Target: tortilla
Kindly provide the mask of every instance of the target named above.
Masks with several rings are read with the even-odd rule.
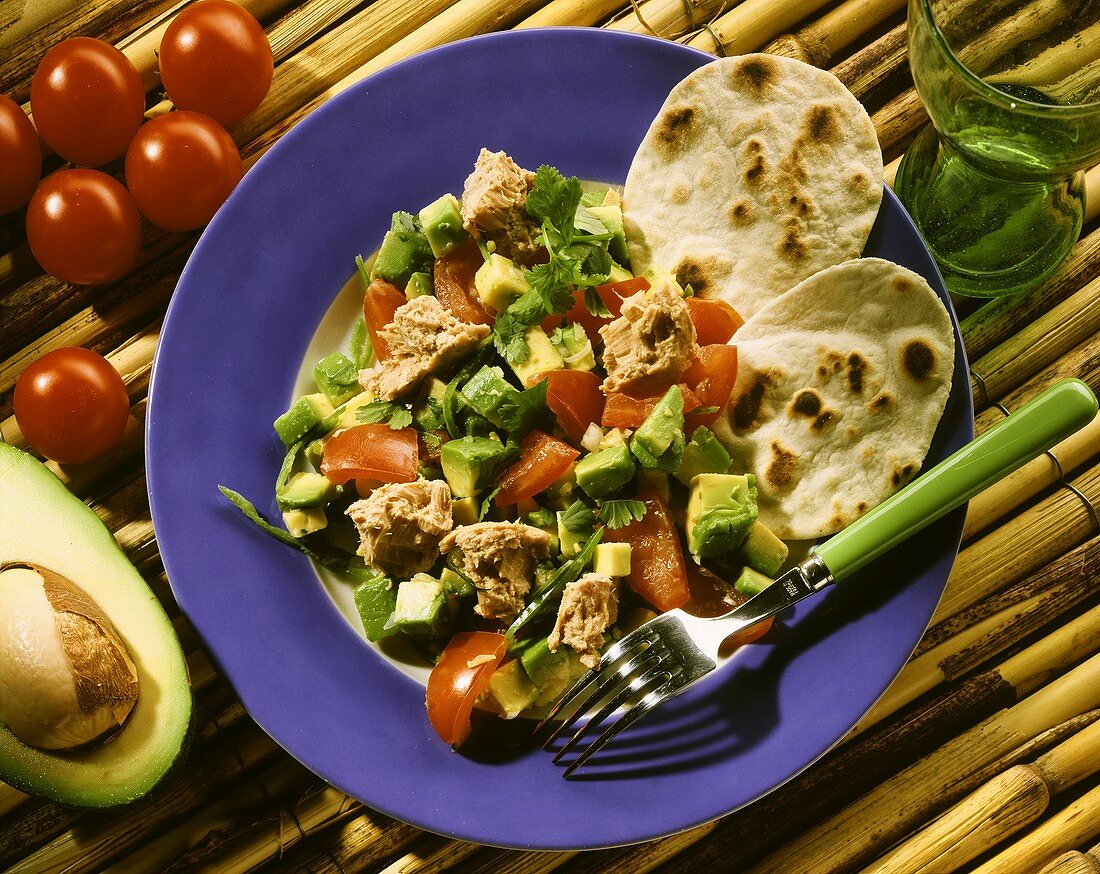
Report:
[[[655,266],[669,271],[701,297],[725,299],[746,319],[805,278],[826,267],[861,255],[882,198],[882,156],[874,128],[864,108],[833,74],[782,56],[752,54],[716,60],[690,74],[672,90],[633,158],[624,190],[625,231],[635,274]]]
[[[726,413],[715,425],[715,432],[734,456],[734,470],[756,473],[761,520],[781,539],[812,539],[835,533],[880,503],[918,473],[948,398],[954,363],[954,333],[945,305],[921,276],[888,261],[870,258],[849,261],[813,275],[758,312],[737,333],[738,375]]]

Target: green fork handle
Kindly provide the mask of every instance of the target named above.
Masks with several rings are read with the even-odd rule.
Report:
[[[1097,399],[1089,387],[1079,379],[1065,379],[1052,386],[967,445],[925,473],[857,521],[814,549],[835,580],[839,582],[953,510],[987,487],[1020,467],[1091,421],[1097,413]]]

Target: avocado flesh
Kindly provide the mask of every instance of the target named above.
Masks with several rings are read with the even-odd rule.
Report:
[[[82,751],[49,751],[28,747],[0,725],[0,778],[17,789],[74,806],[105,807],[131,802],[147,794],[165,775],[184,749],[192,712],[192,701],[185,659],[170,622],[156,598],[100,520],[46,468],[31,456],[0,442],[0,564],[12,561],[33,563],[56,572],[84,590],[110,618],[135,664],[139,682],[138,700],[123,728],[105,744]]]

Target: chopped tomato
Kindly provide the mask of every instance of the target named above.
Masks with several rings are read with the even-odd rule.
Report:
[[[645,398],[638,398],[621,392],[611,392],[607,396],[601,420],[601,424],[605,427],[636,428],[642,424],[665,393]],[[684,411],[688,412],[702,406],[702,401],[694,391],[684,383],[680,387],[684,402]]]
[[[458,247],[435,262],[433,278],[435,296],[457,319],[468,323],[493,325],[494,319],[474,295],[474,276],[484,261],[476,244],[472,240]]]
[[[534,383],[547,379],[547,405],[556,416],[560,426],[574,443],[579,443],[590,424],[600,421],[604,408],[604,396],[600,390],[601,380],[597,375],[589,371],[567,370],[556,370],[540,374],[534,379]]]
[[[737,347],[720,344],[701,346],[699,355],[685,374],[685,381],[692,386],[704,407],[716,407],[720,410],[727,405],[737,377]],[[689,415],[686,420],[686,429],[689,433],[701,425],[710,425],[718,417],[719,412]]]
[[[687,574],[678,533],[666,504],[659,495],[653,493],[637,496],[646,505],[646,513],[641,521],[633,521],[623,528],[607,531],[604,538],[612,541],[628,543],[631,547],[631,571],[626,581],[636,593],[662,612],[683,606],[690,598]]]
[[[413,428],[391,429],[387,424],[363,424],[339,432],[325,442],[321,468],[322,473],[333,482],[341,484],[350,480],[371,479],[383,482],[411,482],[417,478],[418,434]]]
[[[695,616],[710,618],[721,616],[740,606],[749,599],[740,593],[727,581],[708,570],[691,562],[688,567],[688,584],[691,597],[682,609]],[[739,646],[753,642],[768,632],[773,625],[773,616],[741,629],[728,637],[722,644],[721,653],[726,655]]]
[[[498,506],[507,506],[532,497],[545,489],[566,472],[571,464],[579,457],[580,452],[565,443],[537,430],[532,430],[520,443],[520,459],[506,471],[501,483],[501,489],[494,499]]]
[[[627,280],[596,286],[596,290],[604,304],[612,313],[616,317],[620,316],[622,304],[625,299],[641,291],[648,290],[651,286],[648,280],[643,277],[635,277]]]
[[[494,672],[502,660],[507,649],[507,640],[503,634],[485,631],[457,632],[447,644],[430,674],[426,690],[426,707],[429,720],[441,739],[454,747],[458,747],[468,738],[471,731],[471,715],[476,699],[485,692]]]
[[[621,314],[621,309],[624,298],[636,292],[649,288],[648,281],[640,277],[634,279],[596,286],[595,290],[603,303],[612,314],[610,318],[595,315],[590,312],[585,303],[585,289],[579,289],[573,292],[573,305],[567,313],[548,316],[542,323],[543,329],[548,333],[564,323],[579,323],[596,348],[603,342],[598,331]]]
[[[703,299],[693,296],[686,300],[699,345],[726,344],[744,323],[744,319],[726,301],[715,299]]]
[[[732,650],[740,646],[754,642],[771,630],[775,617],[770,617],[752,625],[745,627],[726,638],[721,647],[720,653],[727,656]]]
[[[364,311],[365,323],[374,348],[375,354],[379,361],[386,359],[389,355],[388,345],[379,335],[380,330],[393,322],[396,310],[407,302],[405,295],[397,287],[382,279],[374,279],[367,288],[364,300]]]

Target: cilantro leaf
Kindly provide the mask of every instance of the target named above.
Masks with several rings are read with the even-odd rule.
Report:
[[[585,306],[589,313],[595,316],[610,319],[614,317],[594,288],[586,288],[584,295]]]
[[[560,259],[568,264],[571,274],[570,279],[576,286],[591,286],[600,284],[609,280],[612,261],[605,247],[589,243],[579,242],[572,244],[559,254]]]
[[[516,391],[499,405],[497,412],[502,428],[512,437],[522,437],[545,417],[548,409],[546,403],[548,383],[545,379],[530,388],[522,391]]]
[[[356,419],[361,422],[368,423],[387,423],[391,429],[397,430],[410,426],[413,420],[411,412],[403,406],[395,403],[384,401],[373,401],[356,410]]]
[[[585,232],[586,234],[598,236],[610,236],[607,228],[599,218],[588,210],[583,203],[578,206],[574,216],[573,223],[576,230]]]
[[[603,502],[600,507],[599,517],[609,529],[616,529],[624,527],[630,524],[632,520],[639,521],[646,515],[646,505],[640,501],[628,499],[624,500],[611,500]]]
[[[536,172],[534,186],[528,193],[526,200],[526,212],[541,223],[548,222],[567,240],[572,239],[574,228],[574,218],[583,194],[579,180],[575,177],[566,178],[556,169],[548,165],[541,165]]]
[[[530,351],[524,335],[529,325],[516,317],[509,308],[502,313],[498,314],[493,327],[493,343],[498,353],[511,365],[521,364],[527,360]]]
[[[547,313],[565,313],[573,306],[573,299],[570,286],[578,275],[578,265],[572,257],[563,257],[560,253],[552,257],[549,262],[524,271],[525,277],[533,293],[537,295]]]
[[[559,519],[562,526],[572,534],[584,534],[594,530],[596,518],[592,510],[581,501],[577,500],[561,513]]]
[[[502,484],[499,484],[489,492],[482,501],[479,508],[478,521],[483,521],[491,508],[491,504],[493,500],[502,488]]]
[[[258,512],[253,504],[236,491],[219,484],[218,488],[227,499],[248,519],[265,533],[277,540],[300,551],[316,562],[334,571],[346,572],[348,567],[348,559],[316,551],[284,529],[275,526],[265,520]]]

